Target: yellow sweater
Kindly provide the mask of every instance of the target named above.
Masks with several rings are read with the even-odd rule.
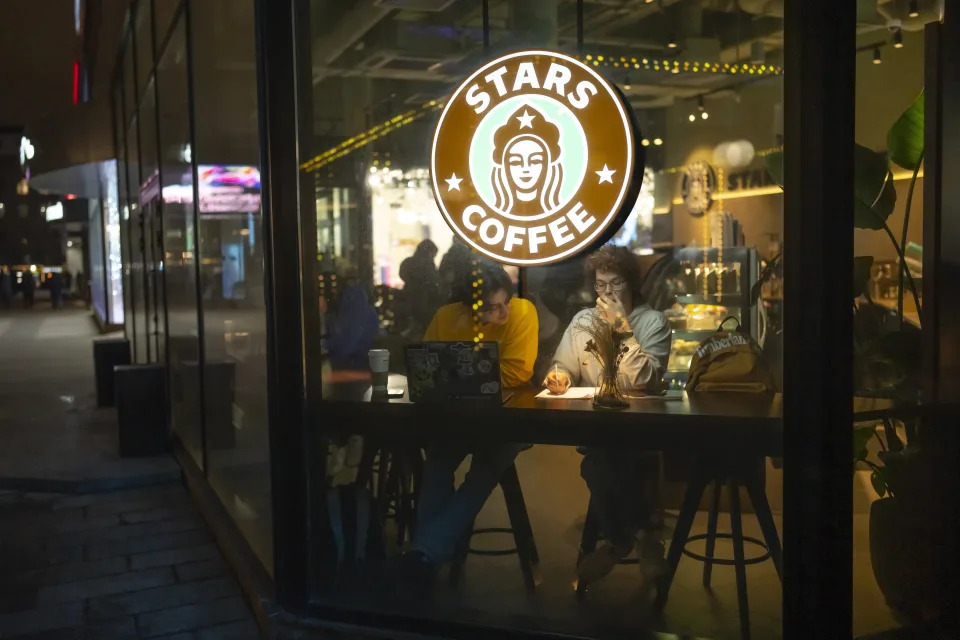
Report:
[[[538,319],[536,309],[530,301],[519,298],[512,298],[509,304],[509,315],[506,325],[483,324],[479,332],[483,334],[482,341],[494,341],[498,342],[502,383],[504,387],[514,387],[527,384],[532,377],[538,348]],[[442,306],[434,316],[424,335],[424,341],[473,341],[475,336],[471,310],[461,302]]]

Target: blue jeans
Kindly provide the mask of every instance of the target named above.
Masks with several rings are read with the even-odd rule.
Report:
[[[474,520],[505,471],[514,461],[518,453],[530,445],[511,443],[475,448],[454,445],[429,448],[426,453],[419,499],[417,531],[412,549],[422,553],[437,565],[452,559],[458,543],[473,525]],[[460,487],[454,490],[454,473],[467,455],[472,453],[473,457],[469,471]]]

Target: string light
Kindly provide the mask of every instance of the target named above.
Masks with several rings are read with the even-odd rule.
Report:
[[[747,63],[739,64],[723,63],[715,61],[688,61],[682,64],[678,61],[666,59],[643,58],[625,63],[621,66],[631,67],[637,70],[658,71],[673,73],[706,73],[732,75],[779,76],[784,74],[782,66],[768,64],[751,64]],[[620,63],[588,54],[589,55],[575,57],[597,67],[613,66]]]

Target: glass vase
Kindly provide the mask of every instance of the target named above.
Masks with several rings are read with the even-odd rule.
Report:
[[[605,368],[600,377],[594,393],[593,402],[594,408],[612,410],[623,409],[629,406],[628,402],[621,391],[619,383],[616,369],[609,371]]]

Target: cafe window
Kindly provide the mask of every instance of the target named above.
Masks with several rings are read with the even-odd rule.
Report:
[[[318,471],[311,508],[310,593],[315,604],[494,627],[600,636],[635,634],[648,629],[708,637],[781,637],[782,510],[780,425],[783,196],[777,162],[782,146],[784,20],[776,11],[732,2],[630,3],[623,12],[605,3],[577,2],[456,1],[405,6],[313,2],[296,31],[309,39],[310,73],[298,73],[309,107],[300,113],[301,228],[316,236],[316,256],[307,255],[303,308],[318,308],[322,354],[307,354],[306,369],[322,373],[312,456]],[[709,367],[713,350],[736,349],[754,375],[740,375]],[[733,444],[710,430],[690,428],[710,423],[742,426],[741,440]],[[410,594],[432,591],[433,605],[420,605]],[[560,222],[535,224],[561,211]]]

